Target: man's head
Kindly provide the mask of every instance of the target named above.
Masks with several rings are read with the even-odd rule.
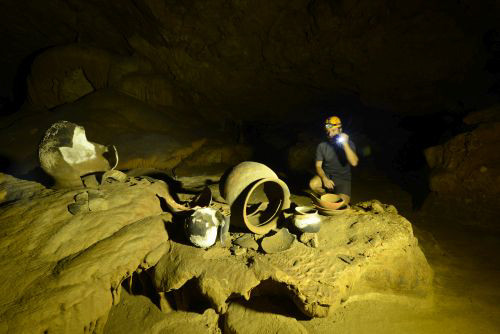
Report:
[[[324,126],[326,133],[329,138],[331,138],[338,134],[342,133],[341,121],[339,117],[335,116],[331,116],[326,119],[325,122]]]

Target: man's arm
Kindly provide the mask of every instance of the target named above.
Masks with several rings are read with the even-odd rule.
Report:
[[[347,159],[352,166],[357,166],[359,159],[357,155],[351,147],[350,148],[349,142],[349,138],[347,134],[343,133],[341,135],[344,139],[342,144],[345,152],[346,154]]]
[[[316,161],[315,165],[315,169],[317,174],[320,178],[322,182],[324,187],[328,189],[333,189],[334,185],[334,182],[326,176],[326,175],[322,167],[322,165],[323,161]]]

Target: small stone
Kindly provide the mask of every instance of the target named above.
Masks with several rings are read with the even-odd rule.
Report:
[[[485,166],[481,166],[480,171],[482,173],[484,173],[488,171],[488,168]]]
[[[385,210],[386,212],[394,214],[398,214],[398,212],[397,208],[393,205],[386,205]]]
[[[352,264],[352,262],[353,262],[355,258],[352,256],[347,255],[343,254],[339,254],[337,257],[342,261],[348,264]]]
[[[75,215],[81,212],[88,212],[88,206],[80,203],[70,203],[72,204],[68,205],[68,211],[73,215]]]
[[[383,213],[385,211],[381,204],[374,202],[372,205],[372,209],[377,213]]]
[[[300,237],[299,241],[310,247],[317,248],[319,247],[319,242],[318,237],[316,233],[303,233]]]
[[[246,249],[239,246],[235,246],[231,247],[231,250],[234,255],[239,256],[246,254]]]

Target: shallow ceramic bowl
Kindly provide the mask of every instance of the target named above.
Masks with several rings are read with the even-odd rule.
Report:
[[[348,205],[344,205],[337,209],[333,210],[327,209],[320,207],[315,206],[318,210],[318,212],[322,215],[333,216],[343,214],[351,211],[350,206]]]
[[[343,199],[338,195],[334,194],[325,194],[320,197],[321,198],[313,197],[314,204],[318,207],[319,207],[331,210],[335,210],[341,207],[345,204]]]

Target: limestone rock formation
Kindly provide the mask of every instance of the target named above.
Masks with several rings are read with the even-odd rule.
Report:
[[[106,145],[116,145],[120,158],[119,169],[145,168],[161,169],[169,171],[176,170],[181,182],[189,184],[192,177],[201,177],[200,181],[194,182],[196,186],[205,185],[206,181],[217,181],[226,169],[230,166],[248,159],[252,152],[246,145],[235,144],[229,140],[222,140],[215,129],[204,123],[194,114],[188,111],[184,112],[166,108],[161,112],[149,105],[137,99],[111,89],[102,89],[84,97],[73,103],[60,106],[49,112],[25,112],[21,118],[7,119],[0,122],[3,129],[0,135],[0,154],[8,159],[12,172],[19,176],[24,175],[34,170],[38,165],[36,149],[43,138],[44,132],[54,123],[63,119],[82,125],[85,129],[86,134],[92,141]]]
[[[110,312],[108,320],[104,329],[104,333],[109,334],[118,334],[127,333],[132,334],[155,333],[161,334],[164,333],[187,334],[197,333],[210,334],[220,334],[221,332],[218,326],[219,317],[213,309],[208,309],[202,314],[180,311],[164,313],[146,297],[141,295],[133,296],[123,289],[120,303],[114,306]]]
[[[160,198],[167,197],[167,189],[164,182],[134,178],[124,182],[107,182],[91,192],[84,188],[54,191],[46,189],[35,183],[20,180],[1,174],[0,193],[4,195],[0,212],[0,271],[3,281],[0,287],[0,333],[11,333],[57,332],[64,333],[101,333],[111,306],[118,302],[122,281],[136,271],[145,270],[155,265],[168,246],[168,236],[163,223],[172,217],[163,213]],[[87,209],[70,212],[69,208],[83,193],[87,194],[85,203],[80,203]]]
[[[167,252],[160,260],[154,271],[154,282],[158,290],[166,293],[178,290],[182,292],[182,287],[189,282],[190,290],[197,289],[219,314],[228,312],[228,302],[237,296],[241,296],[248,300],[252,296],[253,290],[264,283],[274,285],[273,291],[280,291],[292,299],[300,310],[309,317],[326,317],[330,311],[339,307],[350,298],[368,298],[374,294],[409,295],[420,298],[432,296],[432,271],[418,245],[417,239],[413,235],[411,225],[405,218],[389,210],[375,211],[365,205],[365,209],[359,207],[355,213],[326,218],[318,235],[320,243],[316,249],[295,241],[290,249],[272,254],[266,254],[250,249],[233,256],[227,248],[213,247],[207,250],[197,249],[181,243],[170,240],[170,246]]]
[[[261,306],[266,312],[255,310],[255,306],[251,307],[245,303],[242,304],[234,302],[230,304],[224,324],[225,333],[234,334],[248,334],[271,333],[308,334],[308,332],[296,319],[277,314],[279,312],[273,312],[273,301],[259,300],[256,306]]]
[[[431,169],[430,182],[430,188],[436,195],[449,202],[451,211],[458,209],[462,212],[467,211],[474,216],[489,218],[483,220],[494,222],[499,201],[500,191],[500,156],[497,151],[500,144],[500,110],[498,106],[469,114],[463,121],[475,127],[472,130],[459,134],[442,145],[431,147],[425,150],[425,156],[428,164]],[[492,224],[496,228],[500,228],[499,224]]]
[[[168,98],[157,99],[159,93],[167,97],[178,92],[167,88],[172,82],[174,87],[184,87],[193,93],[193,103],[201,105],[209,103],[245,117],[248,111],[266,117],[270,109],[277,120],[287,111],[327,92],[348,92],[360,96],[367,104],[411,111],[456,106],[463,90],[475,97],[489,88],[483,71],[487,48],[481,49],[479,40],[486,31],[497,26],[498,8],[489,2],[466,1],[442,3],[415,1],[389,4],[385,1],[308,1],[304,0],[240,2],[212,1],[170,2],[118,0],[111,3],[80,1],[55,1],[48,4],[32,2],[7,2],[3,4],[2,19],[9,32],[0,37],[1,45],[8,46],[8,52],[1,56],[2,73],[6,73],[0,87],[11,87],[6,81],[13,79],[22,60],[49,47],[77,43],[87,48],[101,49],[100,53],[86,50],[81,54],[70,52],[71,60],[84,75],[77,74],[79,85],[69,85],[63,81],[31,86],[34,98],[46,106],[59,105],[87,92],[84,76],[94,89],[100,89],[106,81],[100,80],[115,61],[109,53],[121,56],[135,54],[164,78],[148,85],[140,78],[127,78],[121,86],[126,91],[163,104],[173,102]],[[55,70],[63,78],[71,77],[72,69],[55,64],[38,72]],[[75,88],[69,96],[60,93],[70,86]],[[139,92],[147,85],[151,91],[145,94]],[[157,87],[166,87],[165,93],[157,91]],[[67,64],[69,60],[59,59],[61,64]]]

